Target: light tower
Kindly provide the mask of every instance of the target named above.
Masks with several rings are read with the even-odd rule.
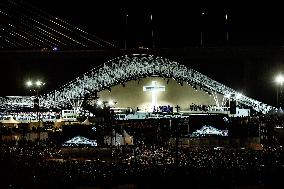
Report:
[[[30,89],[30,91],[35,93],[34,106],[34,110],[36,111],[37,117],[37,121],[40,122],[39,113],[39,91],[42,87],[43,86],[46,84],[39,80],[35,81],[33,81],[29,80],[29,81],[26,82],[26,86]]]
[[[277,84],[277,107],[282,107],[283,103],[283,90],[284,76],[282,74],[278,74],[280,75],[276,76],[275,80]]]

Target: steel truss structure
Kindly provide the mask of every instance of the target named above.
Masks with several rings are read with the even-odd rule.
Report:
[[[21,1],[6,0],[0,2],[0,49],[9,50],[29,50],[54,51],[65,49],[110,49],[117,48],[115,45],[102,39],[97,36],[90,33],[81,28],[76,26],[69,22],[54,16],[40,9]]]
[[[130,55],[126,55],[107,61],[99,67],[96,67],[81,76],[66,84],[60,88],[49,93],[39,96],[40,102],[40,107],[45,108],[62,108],[71,106],[74,108],[80,106],[80,98],[81,100],[87,95],[91,95],[96,91],[98,92],[116,85],[122,84],[128,81],[150,76],[157,76],[167,78],[172,78],[179,82],[185,82],[194,87],[199,86],[201,91],[202,90],[216,95],[218,93],[227,96],[238,96],[237,103],[250,107],[256,111],[264,114],[269,112],[273,107],[243,95],[232,89],[190,68],[175,61],[170,60],[166,58],[152,55],[140,54],[134,54]],[[33,107],[33,101],[35,97],[6,97],[0,99],[1,108],[11,109],[19,107]]]

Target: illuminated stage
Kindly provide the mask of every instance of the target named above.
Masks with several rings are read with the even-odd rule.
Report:
[[[179,111],[184,111],[189,109],[190,105],[194,104],[197,105],[204,105],[217,106],[217,103],[225,102],[224,96],[219,94],[215,95],[215,96],[207,92],[200,90],[200,86],[193,86],[189,85],[185,82],[180,83],[171,78],[153,77],[148,77],[127,82],[122,85],[118,85],[114,86],[109,89],[104,90],[98,93],[101,101],[109,101],[118,102],[113,106],[117,108],[122,108],[129,107],[135,110],[139,109],[140,111],[153,112],[153,106],[159,107],[160,106],[167,106],[176,107],[177,105],[180,107]],[[153,81],[156,81],[156,86],[164,86],[164,91],[146,91],[142,89],[151,86]],[[153,99],[153,92],[156,96],[156,99]],[[176,108],[173,109],[176,111]]]

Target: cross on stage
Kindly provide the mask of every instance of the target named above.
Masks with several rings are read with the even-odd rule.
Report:
[[[165,86],[159,86],[157,85],[157,81],[152,81],[152,85],[150,86],[143,86],[143,91],[150,91],[152,93],[152,97],[151,110],[152,112],[156,107],[157,109],[157,92],[161,91],[165,91]]]

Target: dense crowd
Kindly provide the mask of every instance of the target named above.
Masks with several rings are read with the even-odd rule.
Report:
[[[76,159],[63,155],[60,148],[50,144],[22,143],[15,145],[10,143],[1,145],[0,161],[1,171],[1,188],[57,188],[62,187],[73,188],[81,186],[93,186],[107,188],[122,184],[133,184],[139,188],[192,186],[207,187],[234,187],[248,185],[258,186],[279,187],[281,183],[281,174],[284,168],[283,155],[283,151],[282,147],[269,147],[259,151],[254,150],[236,149],[224,149],[218,150],[211,148],[202,147],[194,148],[186,148],[174,146],[155,146],[139,145],[124,147],[114,147],[110,157],[103,156],[92,158]]]
[[[183,146],[176,143],[170,143],[158,142],[169,140],[165,136],[177,137],[177,126],[181,128],[185,125],[184,130],[180,130],[180,138],[183,132],[187,133],[191,129],[187,125],[194,127],[195,122],[205,124],[199,119],[186,120],[171,120],[163,120],[125,121],[117,121],[113,123],[117,129],[124,129],[134,137],[134,145],[110,147],[103,146],[111,153],[106,153],[100,146],[94,151],[85,147],[83,153],[77,149],[78,153],[65,153],[58,138],[50,137],[44,141],[0,141],[1,188],[72,188],[93,186],[104,188],[110,188],[120,185],[129,184],[138,188],[179,188],[190,187],[215,188],[250,187],[277,188],[282,185],[281,176],[284,170],[283,143],[273,140],[268,144],[262,139],[263,149],[257,150],[236,147],[214,148],[210,146]],[[259,132],[267,131],[266,136],[275,136],[275,127],[283,128],[284,120],[284,115],[265,115],[265,116],[230,118],[226,119],[222,117],[207,117],[206,121],[221,124],[225,127],[230,127],[230,131],[237,131],[230,137],[243,138],[258,136]],[[68,148],[70,152],[77,151],[73,148]]]
[[[46,121],[54,121],[61,118],[61,113],[48,111],[49,112],[38,111],[40,112],[5,112],[0,113],[0,120],[8,119],[9,117],[13,117],[14,119],[19,121],[22,122],[36,120],[41,119],[39,120]]]

